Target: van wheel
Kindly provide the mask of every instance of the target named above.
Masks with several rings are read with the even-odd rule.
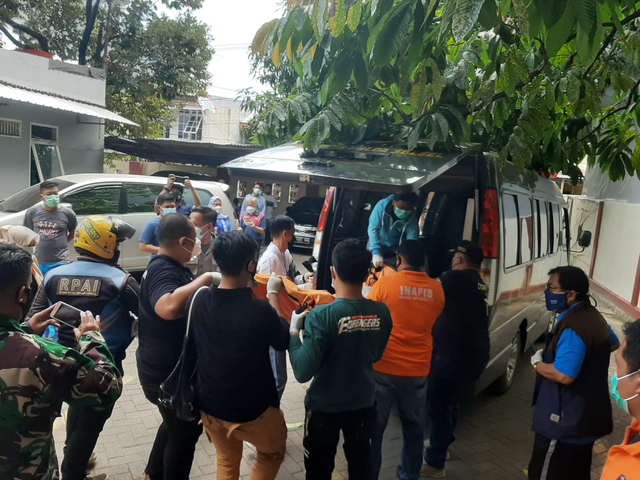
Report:
[[[511,343],[511,347],[509,351],[509,357],[503,374],[496,380],[492,386],[492,391],[496,394],[501,395],[506,393],[512,386],[518,362],[521,352],[521,345],[520,332],[517,332],[514,337]]]

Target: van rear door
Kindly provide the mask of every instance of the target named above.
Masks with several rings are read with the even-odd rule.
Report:
[[[340,187],[390,194],[416,191],[454,166],[464,157],[482,151],[479,145],[470,146],[461,153],[443,153],[417,150],[411,151],[382,145],[378,146],[324,147],[316,154],[305,153],[300,145],[289,144],[256,152],[221,165],[229,170],[230,175]]]

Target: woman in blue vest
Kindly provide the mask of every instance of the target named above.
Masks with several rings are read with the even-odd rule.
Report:
[[[530,360],[538,376],[534,396],[535,409],[532,428],[535,433],[535,441],[528,474],[530,480],[590,480],[592,452],[595,441],[611,433],[613,429],[608,377],[610,354],[620,346],[618,340],[604,318],[590,302],[588,277],[579,267],[563,266],[551,270],[545,293],[547,309],[558,313],[556,325],[548,336],[545,349],[537,351]]]
[[[217,220],[214,229],[215,236],[222,234],[233,229],[232,226],[233,219],[223,213],[222,200],[216,196],[212,196],[208,206],[213,209],[217,214]]]

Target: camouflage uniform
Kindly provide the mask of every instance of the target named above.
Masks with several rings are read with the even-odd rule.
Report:
[[[113,363],[113,359],[100,334],[93,331],[85,333],[79,341],[77,351],[32,334],[30,328],[9,317],[0,315],[0,479],[37,480],[51,480],[57,477],[57,462],[52,432],[54,419],[59,416],[62,402],[81,408],[105,409],[113,405],[122,392],[122,378]]]

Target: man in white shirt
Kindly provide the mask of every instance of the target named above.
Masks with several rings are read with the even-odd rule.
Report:
[[[294,259],[289,251],[289,245],[293,244],[295,229],[295,221],[289,217],[282,214],[272,219],[271,228],[273,239],[260,258],[257,267],[257,273],[271,275],[272,273],[289,278],[297,285],[307,288],[313,288],[314,277],[312,273],[300,274],[297,270]],[[281,398],[287,382],[287,375],[286,352],[281,352],[270,348],[270,357],[279,397]]]

